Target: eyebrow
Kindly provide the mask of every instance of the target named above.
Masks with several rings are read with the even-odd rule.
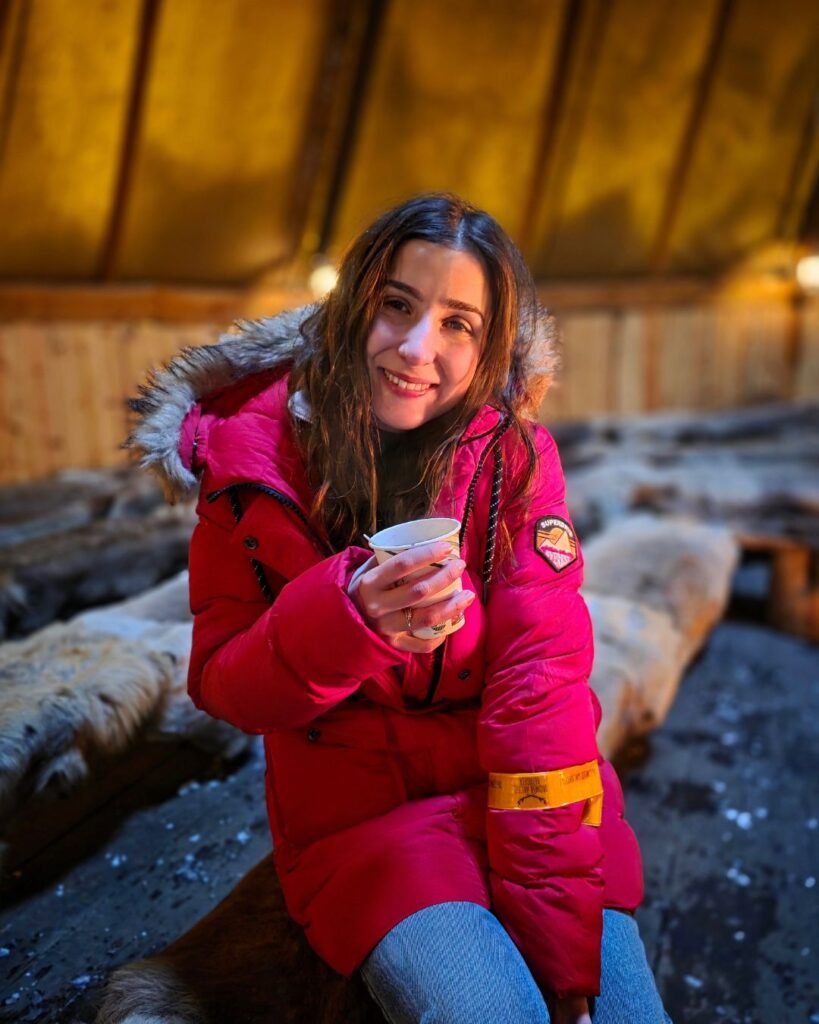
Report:
[[[484,323],[485,319],[484,314],[477,307],[457,299],[447,297],[442,300],[442,303],[449,308],[461,311],[475,313]],[[419,301],[423,301],[423,297],[419,291],[409,284],[393,279],[387,279],[386,284],[406,293],[412,296]]]

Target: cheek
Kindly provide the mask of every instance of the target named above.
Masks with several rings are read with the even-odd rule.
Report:
[[[477,370],[478,356],[474,350],[467,350],[452,357],[449,362],[449,377],[451,385],[460,392],[465,392],[471,383]]]
[[[384,351],[392,346],[392,334],[386,325],[377,321],[371,330],[368,339],[366,347],[366,357],[370,362]]]

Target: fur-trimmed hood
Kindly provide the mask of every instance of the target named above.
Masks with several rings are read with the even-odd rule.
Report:
[[[256,321],[240,323],[238,333],[224,334],[214,345],[186,347],[162,369],[152,371],[146,381],[139,389],[139,396],[128,402],[135,419],[124,446],[138,453],[141,465],[159,475],[170,501],[186,496],[196,488],[197,478],[183,463],[179,450],[180,435],[185,418],[195,405],[207,397],[251,375],[275,368],[291,360],[302,344],[300,325],[316,309],[313,304]]]
[[[209,396],[254,374],[274,369],[292,360],[303,344],[299,326],[318,308],[312,304],[255,321],[240,323],[238,333],[223,334],[214,345],[185,348],[162,369],[153,371],[139,390],[139,396],[128,402],[135,421],[124,447],[138,453],[140,464],[158,475],[171,502],[191,494],[197,486],[197,477],[184,463],[179,452],[180,434],[186,417],[194,406]],[[524,368],[533,398],[530,411],[533,416],[558,367],[558,334],[553,317],[544,309],[540,309],[535,341],[525,360]]]

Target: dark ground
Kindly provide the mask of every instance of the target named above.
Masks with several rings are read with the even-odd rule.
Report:
[[[726,623],[717,628],[699,662],[687,673],[665,726],[652,735],[650,756],[640,770],[627,774],[627,811],[642,844],[646,868],[646,900],[639,917],[649,956],[669,1013],[676,1022],[737,1022],[759,1024],[819,1020],[819,736],[819,652],[807,644],[756,626]]]
[[[653,735],[638,768],[625,763],[628,816],[640,837],[646,862],[646,902],[638,915],[661,992],[674,1022],[819,1022],[819,658],[816,649],[760,626],[725,622],[688,673],[666,724]],[[0,1020],[43,1023],[90,1024],[103,976],[118,964],[156,952],[188,928],[270,850],[262,795],[262,767],[258,752],[226,776],[217,765],[183,747],[143,753],[109,770],[98,786],[95,810],[82,809],[88,793],[41,812],[13,839],[0,919]],[[108,785],[110,793],[100,804],[100,786]]]

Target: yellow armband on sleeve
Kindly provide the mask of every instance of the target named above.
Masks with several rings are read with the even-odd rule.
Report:
[[[597,760],[593,760],[577,766],[545,772],[533,773],[490,773],[488,785],[488,805],[490,809],[523,810],[556,808],[583,801],[585,802],[582,823],[597,826],[601,824],[603,791]]]

